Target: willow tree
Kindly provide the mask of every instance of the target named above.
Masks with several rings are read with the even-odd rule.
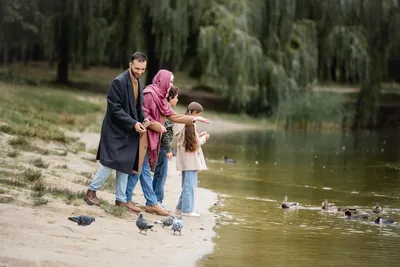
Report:
[[[3,63],[4,65],[9,61],[8,56],[11,49],[18,51],[20,56],[19,59],[23,61],[28,61],[27,51],[31,48],[32,44],[37,37],[39,32],[37,23],[38,17],[33,15],[38,13],[38,1],[32,0],[33,1],[27,0],[5,0],[0,2],[0,42],[2,46],[3,54]]]
[[[222,0],[213,2],[204,17],[204,25],[201,29],[199,49],[207,67],[207,75],[213,75],[220,78],[226,84],[226,95],[232,107],[238,110],[248,110],[254,114],[267,109],[277,110],[279,101],[294,100],[300,88],[314,80],[317,72],[317,62],[318,52],[316,47],[317,41],[315,23],[310,20],[303,20],[295,21],[296,9],[296,1],[287,0],[275,1],[251,1],[237,0],[233,1]]]
[[[106,45],[109,35],[107,21],[103,18],[103,13],[108,7],[108,1],[104,0],[58,0],[54,1],[46,0],[41,1],[42,20],[41,27],[41,34],[47,57],[52,61],[57,61],[57,76],[56,81],[64,84],[68,83],[69,71],[69,63],[79,63],[86,67],[91,63],[96,63],[104,57],[105,43]]]
[[[214,76],[222,83],[228,99],[233,108],[240,110],[247,110],[255,114],[267,109],[288,116],[295,115],[297,103],[307,103],[301,99],[309,85],[318,82],[332,81],[345,83],[350,82],[361,84],[359,103],[354,121],[361,127],[375,124],[379,97],[379,85],[387,76],[386,66],[388,59],[399,48],[399,0],[376,1],[372,0],[276,0],[267,1],[219,0],[210,2],[208,10],[203,17],[199,39],[199,49],[203,64],[207,66],[205,74]]]
[[[181,68],[182,64],[186,61],[188,52],[193,44],[193,35],[197,33],[199,26],[200,17],[206,5],[206,1],[192,0],[165,0],[161,1],[153,0],[142,0],[140,10],[143,34],[145,42],[145,49],[149,57],[149,63],[147,77],[147,83],[150,83],[159,68],[166,68],[175,71]]]

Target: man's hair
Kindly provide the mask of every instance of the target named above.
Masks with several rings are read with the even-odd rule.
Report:
[[[167,97],[167,100],[168,102],[176,96],[179,92],[179,88],[173,85],[170,89],[169,93]]]
[[[131,62],[134,62],[132,61],[136,60],[140,62],[148,61],[147,57],[144,53],[140,52],[134,52],[136,53],[132,54],[131,58]]]

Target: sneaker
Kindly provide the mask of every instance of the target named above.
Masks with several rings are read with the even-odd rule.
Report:
[[[158,203],[159,206],[163,209],[169,212],[171,211],[162,203]]]
[[[182,213],[181,212],[182,216],[193,217],[200,217],[200,214],[199,214],[195,212],[191,212],[189,213]]]
[[[181,214],[181,211],[178,209],[176,209],[175,212],[177,214]]]

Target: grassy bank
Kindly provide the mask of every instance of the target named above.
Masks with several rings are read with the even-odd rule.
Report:
[[[359,88],[353,85],[344,85],[340,86],[333,84],[316,85],[306,91],[297,100],[289,99],[285,102],[281,102],[278,110],[273,117],[263,116],[253,117],[248,115],[228,113],[225,99],[213,91],[213,87],[204,80],[200,81],[192,79],[184,73],[174,73],[176,84],[181,89],[180,104],[176,110],[180,113],[184,113],[186,105],[192,101],[197,101],[204,105],[207,116],[213,119],[226,120],[264,128],[309,129],[338,130],[351,127],[354,114],[352,106],[357,100]],[[61,107],[62,114],[57,118],[64,125],[72,124],[76,126],[80,125],[80,129],[91,128],[92,131],[98,131],[95,125],[99,122],[92,119],[88,120],[92,126],[89,126],[82,122],[82,117],[80,113],[85,112],[85,118],[91,117],[86,113],[96,112],[99,107],[104,108],[104,98],[110,82],[122,70],[103,67],[93,67],[87,70],[71,66],[70,71],[70,89],[63,89],[69,91],[74,87],[76,94],[83,97],[76,99],[90,103],[86,107],[75,109],[82,103],[68,104],[69,110],[65,107]],[[41,88],[52,84],[56,76],[56,69],[49,66],[47,62],[33,62],[26,65],[19,63],[12,64],[0,69],[0,79],[4,79],[11,83],[22,83],[35,84]],[[380,102],[384,109],[380,115],[381,119],[385,120],[400,103],[400,86],[392,83],[381,84]],[[48,128],[47,134],[49,139],[65,138],[55,130]],[[9,129],[9,131],[25,132],[26,135],[39,135],[32,130],[26,130],[15,127],[19,129]],[[51,99],[58,98],[51,89],[51,95]],[[55,108],[48,113],[59,112]],[[394,124],[399,120],[395,115]],[[200,92],[199,88],[208,89]],[[97,99],[94,101],[87,101],[87,99]],[[30,96],[28,91],[24,95]],[[95,92],[91,96],[88,92]],[[66,98],[72,98],[69,94]],[[33,121],[30,117],[28,121]]]
[[[95,157],[93,149],[89,148],[77,137],[67,133],[98,130],[105,111],[105,99],[96,94],[61,88],[0,83],[0,103],[0,128],[1,144],[0,153],[1,157],[0,180],[0,203],[20,202],[37,206],[44,205],[52,201],[60,200],[69,205],[80,205],[84,191],[94,174],[86,170],[92,170],[95,164]],[[110,202],[103,200],[102,207],[107,212],[121,217],[125,210],[115,206]],[[109,178],[103,189],[112,191],[114,180]]]
[[[70,205],[81,205],[83,193],[93,176],[93,172],[98,166],[95,160],[96,149],[92,147],[87,147],[82,138],[85,133],[99,132],[106,106],[106,93],[97,94],[61,87],[4,83],[0,83],[0,103],[0,158],[0,203],[16,202],[30,205],[39,206],[45,205],[54,201],[60,201]],[[241,127],[260,128],[260,121],[244,116],[231,115],[207,111],[206,116],[212,119],[235,126],[240,119],[244,121]],[[115,206],[108,200],[101,200],[101,206],[105,212],[118,216],[124,216],[125,210]],[[108,179],[103,189],[112,192],[115,185],[115,179]],[[178,112],[184,113],[185,106],[178,106]]]

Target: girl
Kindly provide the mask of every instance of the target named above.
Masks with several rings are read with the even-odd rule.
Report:
[[[197,179],[198,171],[207,170],[207,168],[201,146],[205,143],[209,136],[208,132],[197,133],[196,127],[193,123],[192,125],[179,125],[175,126],[174,132],[177,139],[177,146],[176,167],[178,171],[182,171],[182,190],[176,209],[176,213],[191,217],[200,217],[200,214],[194,212],[194,195],[197,184]],[[191,115],[196,117],[201,115],[203,111],[203,107],[197,102],[191,102],[187,109],[186,115]]]
[[[163,209],[168,210],[166,206],[163,204],[164,194],[164,187],[168,171],[168,160],[172,160],[172,150],[171,145],[173,137],[173,129],[174,123],[166,119],[164,126],[166,128],[166,132],[162,134],[161,141],[160,149],[157,162],[155,169],[153,181],[153,189],[157,197],[157,200]],[[168,95],[167,100],[172,108],[176,106],[178,101],[178,96],[179,90],[176,86],[172,86],[170,90]]]

